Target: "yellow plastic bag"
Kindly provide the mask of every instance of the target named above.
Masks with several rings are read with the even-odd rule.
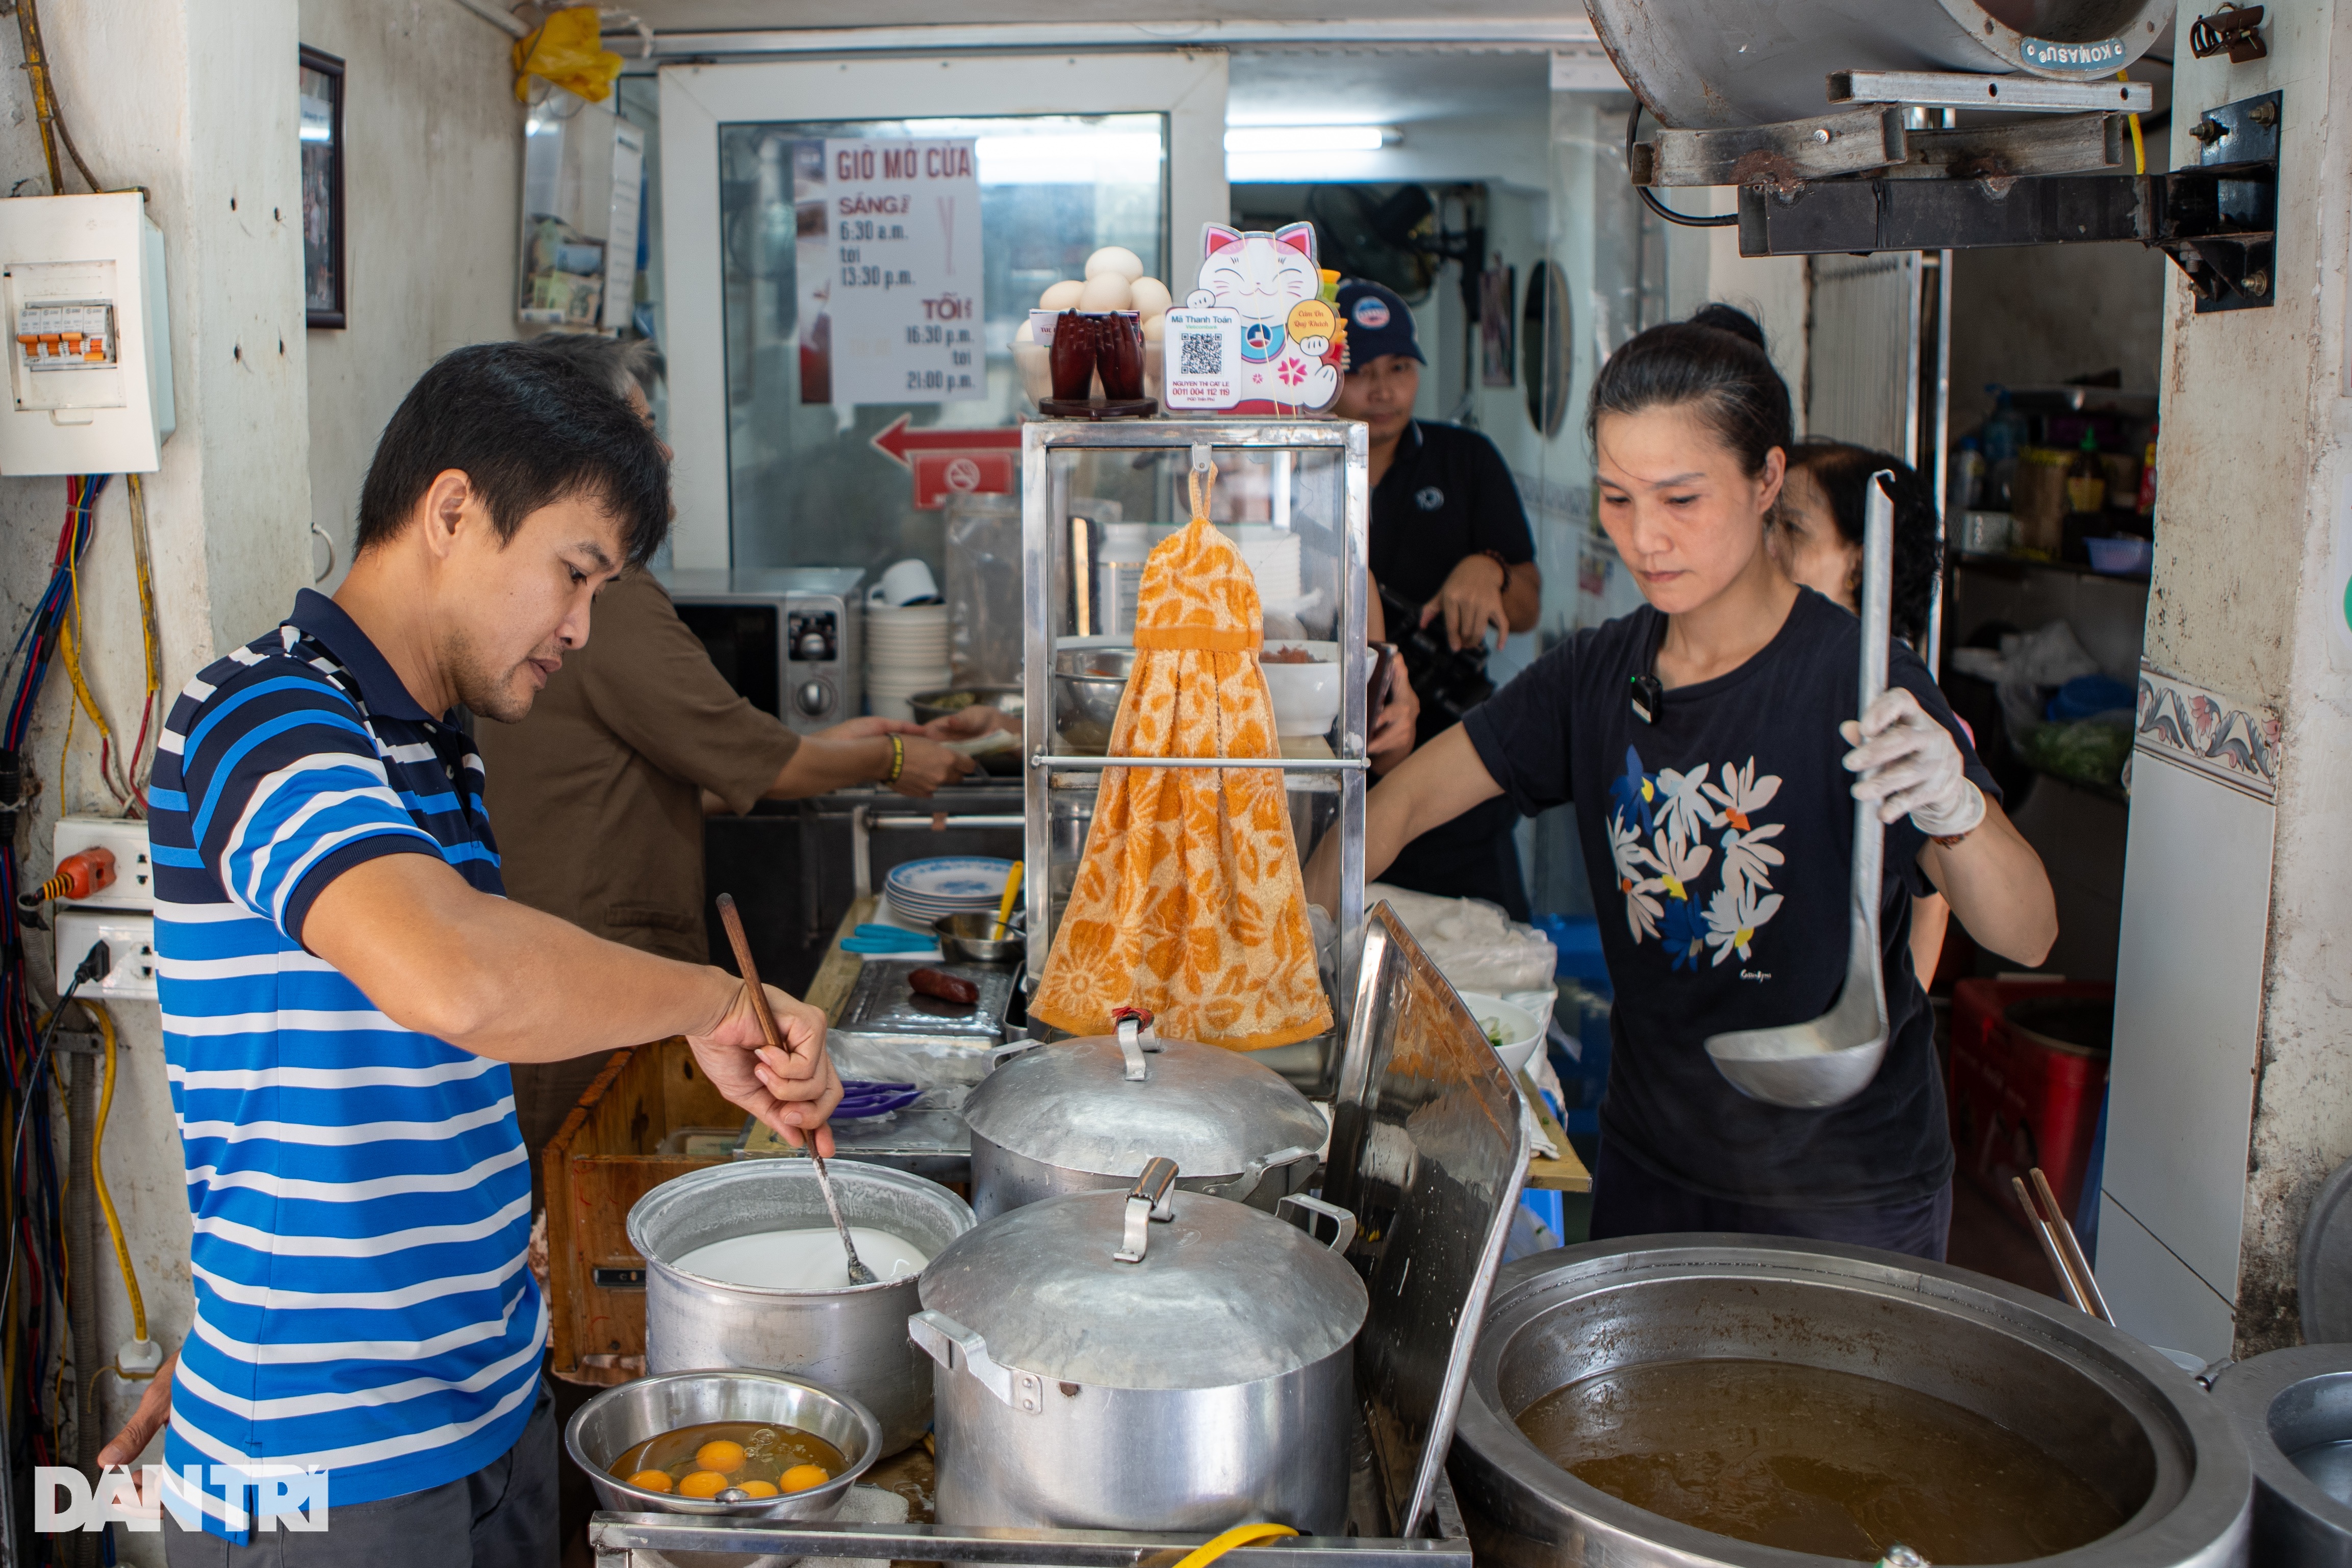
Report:
[[[624,68],[621,56],[601,48],[601,21],[596,6],[583,5],[554,12],[537,30],[513,44],[512,59],[516,74],[515,91],[519,101],[530,102],[529,79],[534,75],[591,101],[601,102],[612,95],[614,82]]]

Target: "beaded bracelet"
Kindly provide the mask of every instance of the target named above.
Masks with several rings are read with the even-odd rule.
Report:
[[[895,734],[888,737],[892,751],[892,761],[883,781],[887,784],[895,784],[900,777],[905,764],[905,747],[900,737]]]

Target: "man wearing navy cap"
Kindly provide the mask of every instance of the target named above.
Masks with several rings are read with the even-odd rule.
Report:
[[[1336,306],[1346,322],[1348,362],[1336,412],[1370,426],[1370,565],[1373,578],[1391,594],[1422,606],[1420,623],[1457,651],[1482,648],[1491,627],[1500,642],[1537,625],[1541,590],[1529,528],[1507,467],[1489,439],[1472,430],[1412,417],[1423,360],[1410,311],[1399,295],[1376,283],[1351,280],[1340,287]],[[1529,911],[1512,833],[1516,819],[1508,802],[1497,798],[1409,843],[1383,878],[1391,884],[1429,894],[1486,898],[1524,921]],[[1416,684],[1421,705],[1418,740],[1425,744],[1460,717],[1423,684]]]

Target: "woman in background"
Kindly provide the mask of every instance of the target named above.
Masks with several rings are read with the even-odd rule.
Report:
[[[1871,476],[1883,469],[1893,473],[1892,630],[1915,650],[1923,649],[1941,566],[1938,520],[1931,487],[1913,468],[1889,455],[1843,442],[1809,438],[1790,445],[1787,475],[1766,536],[1767,550],[1790,580],[1858,613],[1863,559],[1864,511]],[[1933,986],[1951,911],[1942,894],[1932,892],[1913,901],[1910,939],[1914,967],[1923,989]]]

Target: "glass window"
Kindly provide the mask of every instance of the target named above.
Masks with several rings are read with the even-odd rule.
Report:
[[[1051,282],[1081,277],[1087,257],[1100,246],[1125,246],[1163,277],[1168,265],[1167,117],[1144,114],[730,124],[720,127],[722,257],[728,386],[730,538],[737,569],[821,565],[876,568],[911,555],[940,564],[943,512],[913,510],[909,473],[870,442],[901,415],[919,426],[988,427],[1010,424],[1022,399],[1010,345],[1039,295]],[[800,320],[806,294],[797,275],[794,170],[828,139],[936,139],[975,138],[982,205],[983,385],[979,395],[945,402],[844,405],[803,402]]]

